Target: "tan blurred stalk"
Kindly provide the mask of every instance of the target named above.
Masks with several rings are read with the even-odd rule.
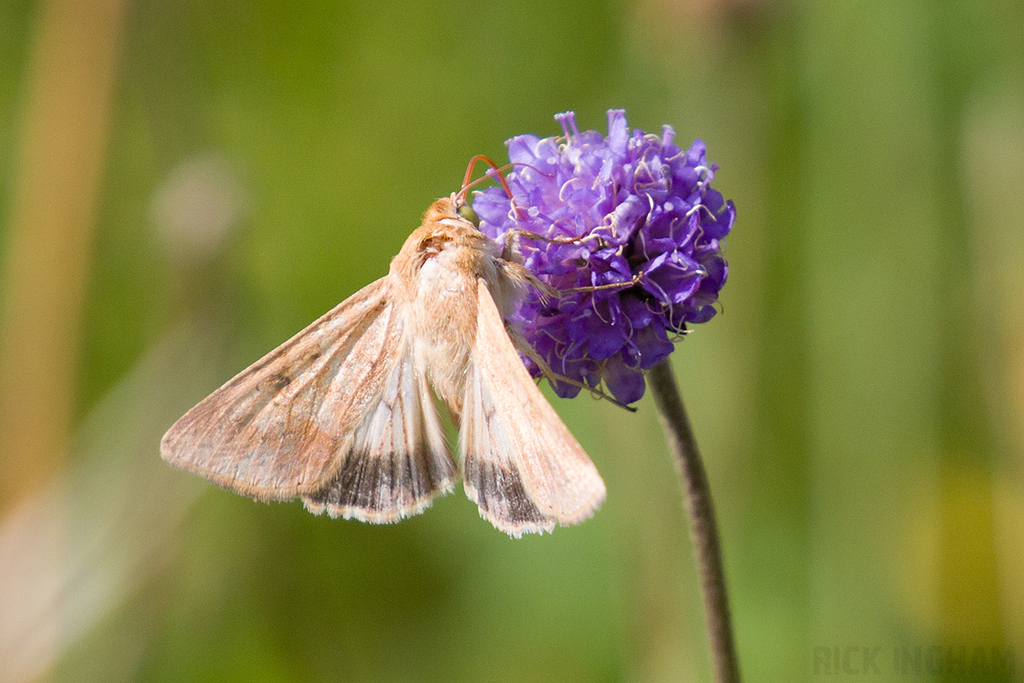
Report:
[[[0,282],[3,297],[0,324],[0,521],[43,488],[52,489],[62,470],[62,455],[71,428],[82,314],[98,195],[103,172],[124,0],[54,0],[41,4],[27,76],[27,96],[21,118],[6,255]],[[33,566],[38,579],[59,575],[65,547],[66,497],[51,500],[50,523],[26,529],[45,528],[49,533],[27,537],[41,563]],[[29,644],[39,653],[59,651],[60,620],[40,624]],[[45,675],[46,667],[39,667],[30,678]],[[38,661],[52,661],[45,653]]]
[[[41,5],[27,77],[27,99],[22,113],[6,255],[0,288],[3,295],[0,346],[0,513],[11,510],[15,503],[51,479],[60,469],[60,459],[71,425],[82,314],[99,190],[103,173],[125,0],[51,0]]]

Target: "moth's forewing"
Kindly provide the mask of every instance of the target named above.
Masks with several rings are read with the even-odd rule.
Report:
[[[404,340],[399,352],[399,359],[385,385],[380,400],[356,429],[340,470],[330,485],[317,494],[302,497],[308,509],[317,514],[326,511],[333,517],[353,518],[374,523],[394,522],[422,511],[430,504],[434,495],[449,492],[457,475],[427,382],[425,369],[416,366],[411,342]]]
[[[467,496],[478,503],[481,514],[499,529],[517,538],[523,533],[551,531],[556,523],[562,525],[576,524],[592,516],[605,498],[605,486],[596,468],[529,376],[505,329],[504,324],[485,282],[481,280],[478,286],[477,336],[465,392],[460,437],[460,449]]]
[[[314,495],[333,483],[351,451],[358,429],[377,409],[401,357],[403,323],[390,298],[387,277],[365,287],[223,386],[184,415],[161,440],[161,455],[173,466],[205,477],[217,485],[259,500],[288,500],[300,495]]]

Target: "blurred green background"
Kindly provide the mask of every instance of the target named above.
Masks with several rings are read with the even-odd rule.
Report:
[[[158,457],[158,437],[191,404],[365,283],[380,277],[429,202],[458,188],[468,158],[480,152],[504,160],[503,140],[520,133],[558,134],[554,113],[574,109],[581,126],[605,131],[607,108],[625,108],[631,125],[653,131],[670,122],[683,145],[700,136],[720,169],[715,183],[740,214],[726,251],[732,272],[722,295],[724,312],[680,343],[674,363],[707,463],[719,514],[741,663],[746,680],[1019,680],[1024,666],[1024,9],[1019,0],[894,0],[842,3],[753,0],[639,0],[635,2],[393,2],[3,0],[0,14],[0,681],[707,681],[710,675],[700,599],[678,486],[649,397],[636,415],[584,398],[554,404],[606,478],[608,502],[584,525],[514,542],[492,528],[458,490],[421,516],[387,528],[313,517],[298,504],[257,504],[170,469]]]

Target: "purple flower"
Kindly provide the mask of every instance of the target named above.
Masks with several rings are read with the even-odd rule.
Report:
[[[500,240],[509,229],[529,231],[558,241],[550,242],[520,237],[520,245],[527,269],[559,292],[585,287],[605,287],[545,300],[539,292],[531,292],[514,318],[523,335],[555,372],[592,387],[603,385],[618,401],[628,404],[639,400],[645,389],[643,372],[665,359],[688,324],[705,322],[717,313],[714,304],[729,272],[719,242],[730,232],[735,216],[734,205],[709,186],[717,166],[706,160],[704,143],[697,139],[686,151],[673,144],[674,129],[664,126],[660,137],[628,128],[624,110],[610,110],[607,137],[595,131],[578,131],[573,112],[555,115],[564,130],[561,137],[518,136],[506,142],[513,168],[508,177],[515,204],[500,186],[477,193],[473,203],[483,233]],[[555,392],[564,397],[576,396],[581,387],[554,380]],[[535,377],[542,374],[537,364],[527,357],[525,363]]]

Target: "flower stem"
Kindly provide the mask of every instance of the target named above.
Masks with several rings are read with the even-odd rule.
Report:
[[[732,631],[721,552],[709,483],[696,442],[669,360],[667,359],[647,372],[647,376],[678,473],[686,505],[702,589],[714,675],[716,683],[740,683],[740,675]]]

